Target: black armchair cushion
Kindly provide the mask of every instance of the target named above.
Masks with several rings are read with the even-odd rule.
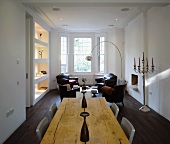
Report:
[[[78,81],[74,80],[70,80],[69,78],[69,83],[71,84],[72,83],[76,83]]]
[[[78,83],[78,77],[69,77],[69,80],[76,80]]]

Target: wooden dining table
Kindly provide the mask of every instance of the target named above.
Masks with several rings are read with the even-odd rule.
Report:
[[[81,130],[83,123],[84,120],[82,116],[80,116],[80,113],[84,111],[84,110],[90,114],[87,118],[86,116],[86,122],[88,127],[89,133],[89,141],[85,144],[130,144],[126,136],[116,118],[107,103],[105,99],[106,98],[86,98],[87,104],[87,108],[85,108],[85,109],[81,107],[82,99],[80,98],[64,98],[61,103],[48,128],[42,140],[41,139],[41,144],[83,144],[86,142],[81,142],[80,140],[80,136]]]

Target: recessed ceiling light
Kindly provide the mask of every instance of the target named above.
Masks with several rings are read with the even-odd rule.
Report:
[[[121,11],[129,11],[131,9],[127,8],[122,8]]]
[[[59,11],[61,9],[54,6],[52,9],[54,11]]]
[[[61,18],[60,20],[62,21],[64,19]]]
[[[68,25],[65,24],[61,26],[65,27],[63,28],[67,28]]]
[[[116,20],[118,20],[117,18]]]
[[[109,28],[113,28],[115,26],[113,25],[108,25]]]

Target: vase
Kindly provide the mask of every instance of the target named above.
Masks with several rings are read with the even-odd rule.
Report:
[[[85,142],[89,141],[89,133],[88,128],[86,122],[86,117],[90,115],[89,114],[88,112],[83,112],[79,115],[83,117],[84,117],[84,121],[81,129],[80,140],[80,141]]]
[[[87,104],[85,96],[86,91],[82,91],[83,95],[82,102],[82,108],[87,108]]]

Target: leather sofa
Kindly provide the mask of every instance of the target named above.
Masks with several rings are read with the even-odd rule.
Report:
[[[100,77],[95,79],[96,83],[95,86],[98,86],[98,91],[101,92],[102,92],[101,89],[103,86],[108,86],[114,88],[114,87],[117,83],[117,76],[111,73],[107,73],[109,74],[105,74],[104,77]]]

